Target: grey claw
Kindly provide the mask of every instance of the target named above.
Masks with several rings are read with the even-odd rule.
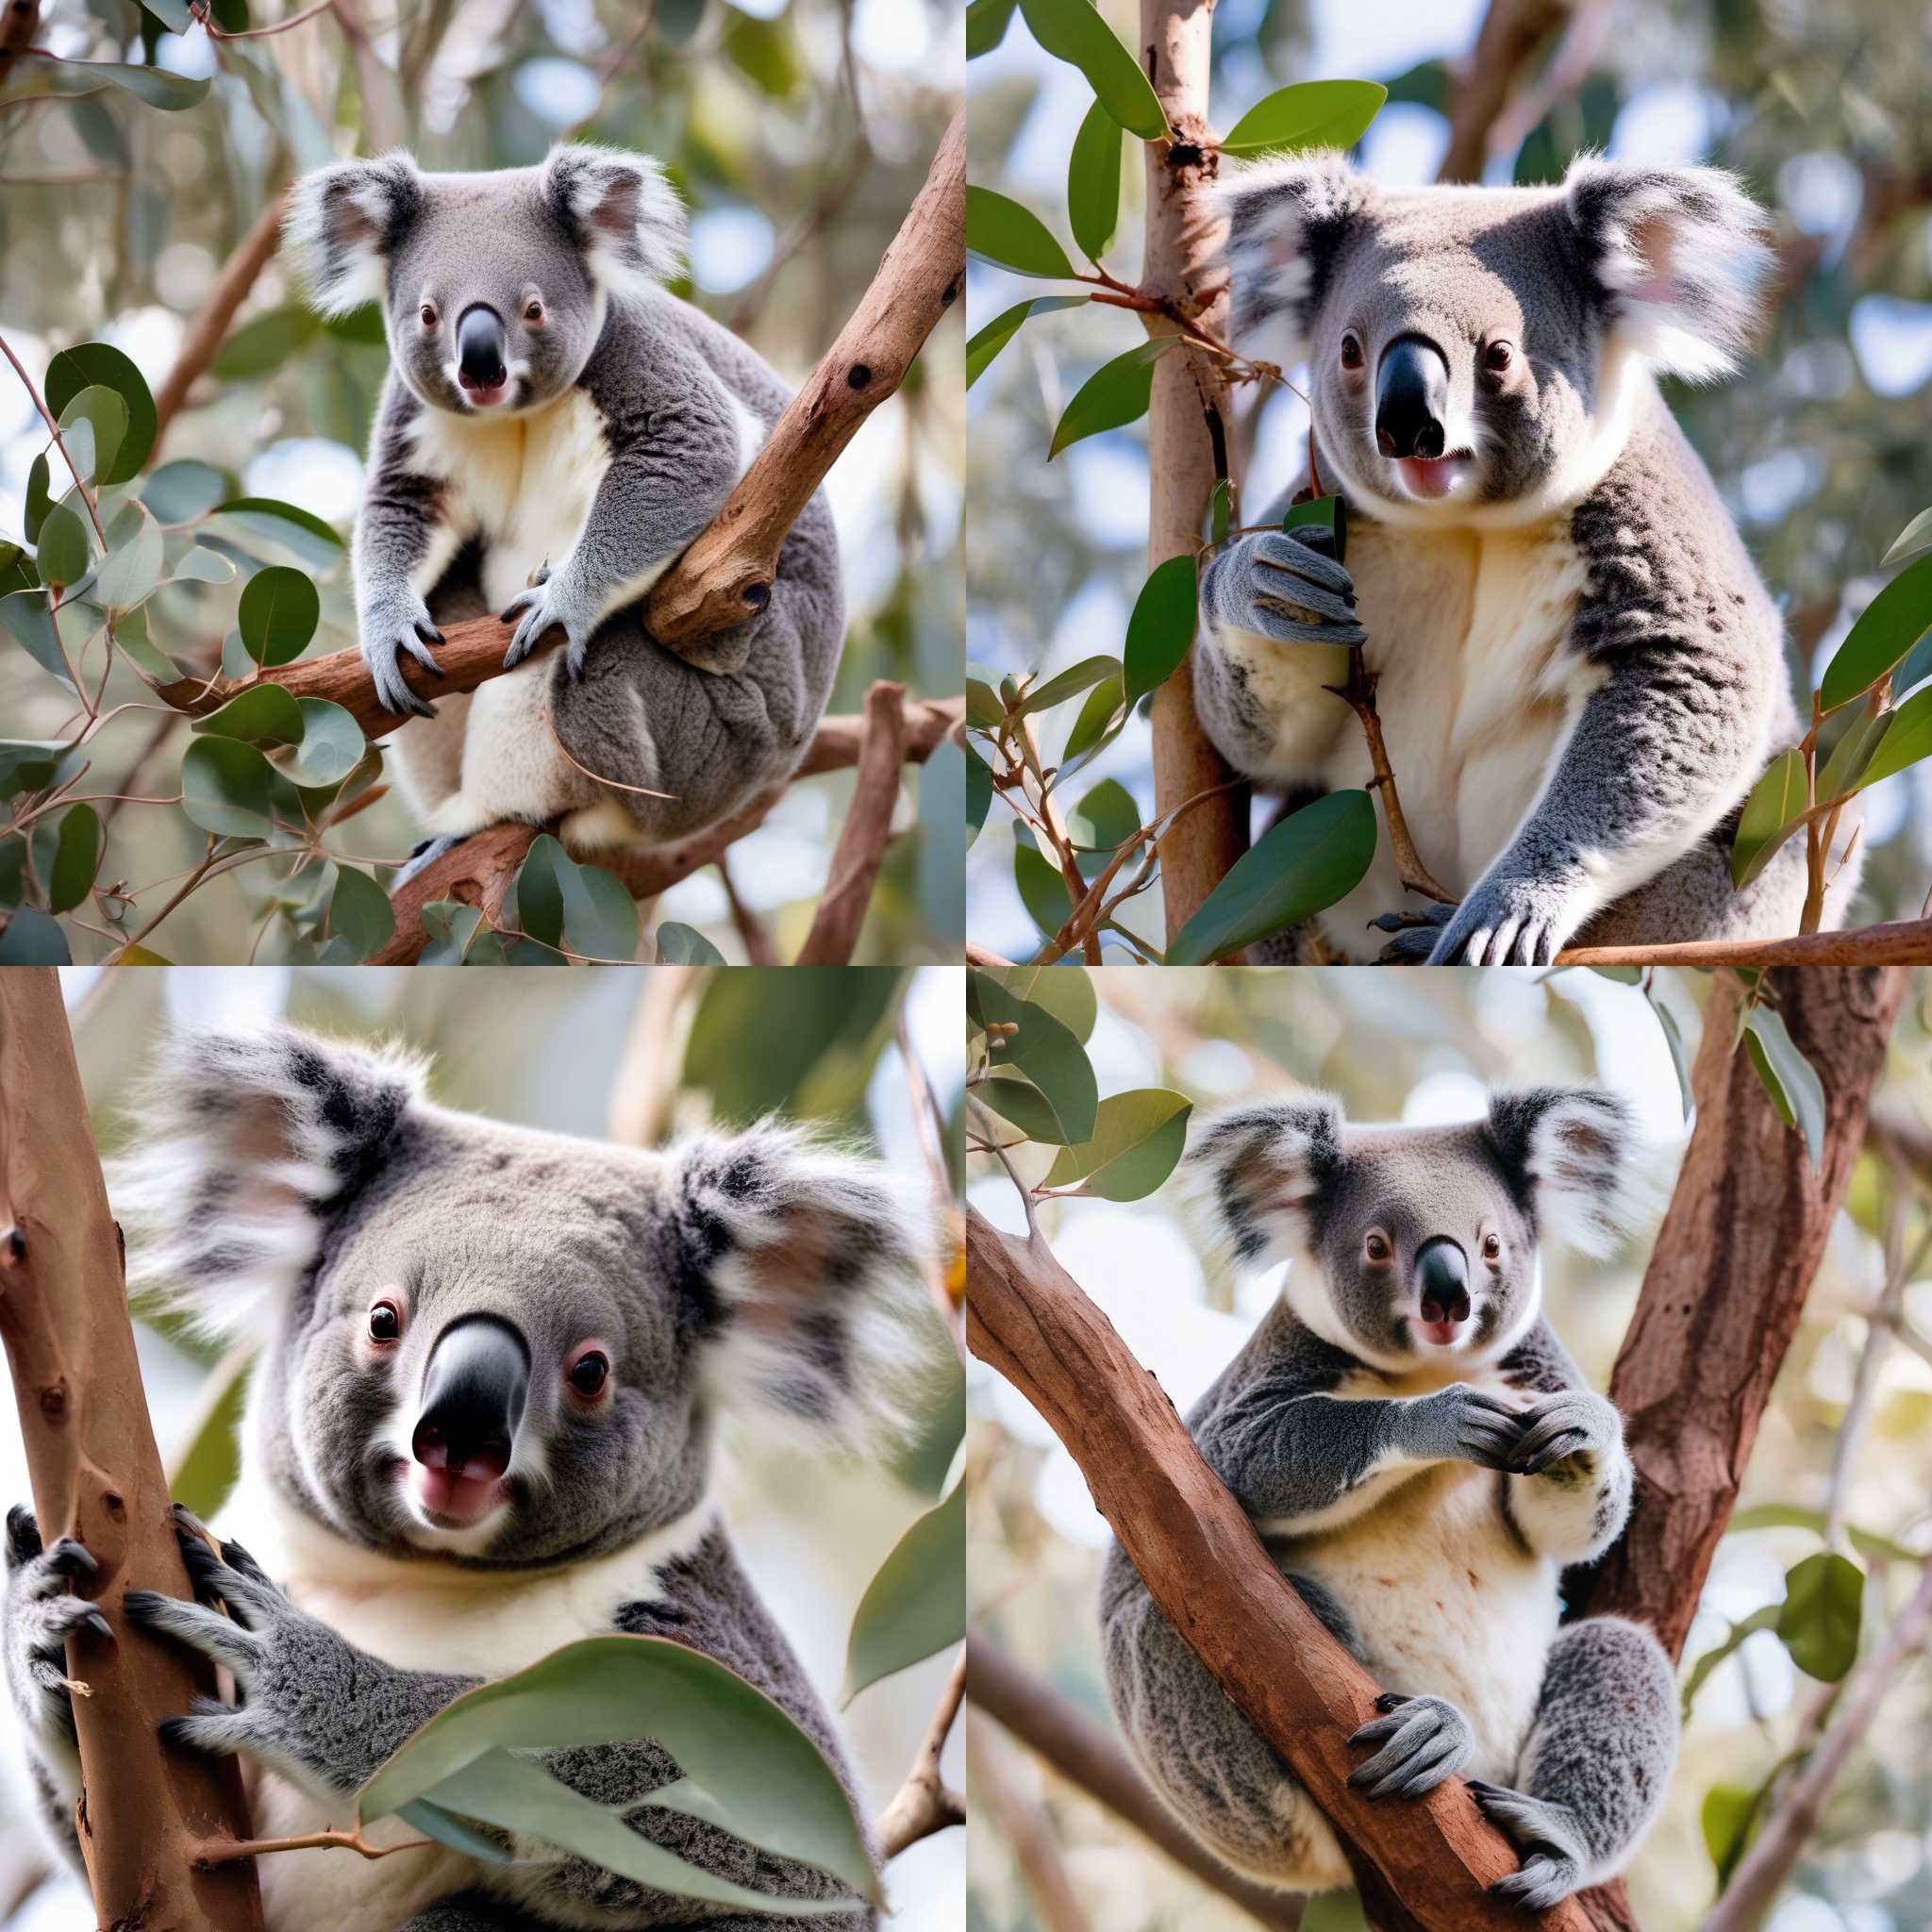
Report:
[[[89,1613],[82,1621],[87,1627],[103,1639],[110,1642],[115,1641],[115,1635],[111,1626],[104,1615],[96,1609]]]
[[[71,1538],[62,1538],[46,1553],[44,1561],[55,1573],[69,1577],[84,1577],[91,1580],[98,1576],[99,1563],[81,1543]]]

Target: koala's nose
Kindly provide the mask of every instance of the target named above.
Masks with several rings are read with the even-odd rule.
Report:
[[[506,359],[507,339],[502,320],[489,307],[478,304],[468,308],[459,319],[457,337],[458,379],[464,388],[488,391],[499,388],[507,378]]]
[[[1443,425],[1448,375],[1446,363],[1438,347],[1421,337],[1399,337],[1384,351],[1377,371],[1375,431],[1380,454],[1392,459],[1441,458],[1446,448]]]
[[[415,1459],[425,1468],[475,1478],[497,1478],[507,1471],[527,1398],[530,1366],[529,1349],[521,1335],[507,1323],[491,1316],[469,1316],[452,1324],[436,1341],[425,1372],[422,1407],[411,1441]]]
[[[1468,1318],[1471,1311],[1467,1258],[1461,1246],[1451,1237],[1438,1236],[1425,1242],[1418,1253],[1417,1269],[1422,1318],[1428,1324],[1457,1323]]]

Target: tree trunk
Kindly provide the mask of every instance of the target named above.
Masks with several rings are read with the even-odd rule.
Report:
[[[236,1765],[163,1750],[156,1727],[165,1716],[185,1712],[201,1681],[185,1652],[133,1628],[121,1607],[130,1586],[192,1598],[143,1393],[127,1306],[120,1236],[108,1207],[56,972],[48,967],[0,971],[0,1326],[13,1377],[35,1506],[44,1543],[70,1535],[84,1544],[100,1567],[89,1588],[114,1631],[111,1644],[85,1630],[69,1639],[68,1674],[89,1687],[73,1700],[85,1788],[77,1824],[101,1927],[122,1932],[260,1932],[261,1917],[252,1860],[197,1872],[191,1863],[203,1840],[250,1837]]]

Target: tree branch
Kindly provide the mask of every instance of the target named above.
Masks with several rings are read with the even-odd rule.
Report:
[[[962,1648],[939,1702],[919,1753],[903,1784],[874,1826],[883,1859],[889,1862],[912,1844],[941,1830],[967,1823],[965,1798],[945,1784],[941,1773],[941,1759],[960,1707],[965,1687],[966,1653]]]
[[[1008,1238],[968,1206],[968,1341],[974,1352],[1006,1376],[1052,1426],[1084,1473],[1091,1493],[1160,1608],[1327,1817],[1350,1861],[1368,1918],[1385,1932],[1524,1932],[1525,1915],[1485,1890],[1521,1862],[1455,1778],[1415,1803],[1377,1804],[1348,1786],[1350,1734],[1372,1716],[1379,1687],[1322,1626],[1268,1555],[1248,1517],[1208,1469],[1168,1398],[1041,1241]],[[1587,1922],[1572,1902],[1542,1917],[1543,1932],[1581,1932]]]
[[[1571,9],[1571,0],[1492,0],[1474,47],[1455,68],[1449,109],[1450,138],[1437,178],[1444,183],[1479,181],[1489,154],[1491,136],[1523,74],[1549,35],[1561,24]]]
[[[796,961],[800,965],[844,965],[850,962],[890,836],[905,755],[905,686],[880,679],[869,689],[864,710],[856,790],[833,858],[827,883]]]
[[[1842,930],[1796,935],[1769,940],[1699,941],[1651,945],[1572,946],[1559,951],[1554,963],[1564,966],[1667,965],[1692,967],[1851,967],[1932,963],[1932,919],[1922,918]]]
[[[11,1371],[34,1499],[44,1545],[69,1535],[84,1545],[99,1569],[84,1584],[112,1630],[111,1642],[84,1628],[68,1639],[68,1674],[92,1690],[73,1703],[85,1790],[76,1824],[101,1926],[149,1926],[164,1932],[260,1932],[262,1921],[252,1865],[201,1874],[192,1862],[204,1837],[250,1835],[236,1765],[163,1749],[157,1727],[162,1718],[186,1711],[193,1692],[208,1690],[183,1651],[133,1627],[123,1607],[131,1585],[192,1601],[141,1381],[127,1304],[119,1230],[111,1218],[56,972],[24,967],[0,974],[0,1331]]]
[[[40,0],[6,0],[4,9],[0,9],[0,84],[4,84],[21,55],[29,47],[40,24]]]

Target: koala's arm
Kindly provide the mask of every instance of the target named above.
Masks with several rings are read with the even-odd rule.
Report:
[[[432,671],[437,667],[427,646],[443,641],[425,600],[431,584],[425,580],[448,561],[449,543],[439,515],[441,484],[417,465],[409,426],[424,407],[392,374],[379,404],[365,491],[355,525],[352,565],[360,648],[386,710],[432,717],[435,710],[408,688],[399,672],[400,653],[407,652]]]
[[[1532,1395],[1532,1404],[1520,1418],[1522,1431],[1510,1458],[1505,1507],[1530,1547],[1561,1562],[1592,1560],[1617,1541],[1630,1513],[1634,1478],[1618,1410],[1591,1390],[1546,1322],[1541,1321],[1501,1364],[1505,1377]]]
[[[1498,1470],[1506,1466],[1517,1439],[1517,1416],[1507,1405],[1462,1383],[1416,1398],[1350,1399],[1317,1393],[1278,1394],[1263,1377],[1222,1403],[1191,1424],[1204,1458],[1257,1524],[1270,1533],[1294,1535],[1335,1526],[1363,1513],[1396,1481],[1429,1463],[1459,1458]]]

